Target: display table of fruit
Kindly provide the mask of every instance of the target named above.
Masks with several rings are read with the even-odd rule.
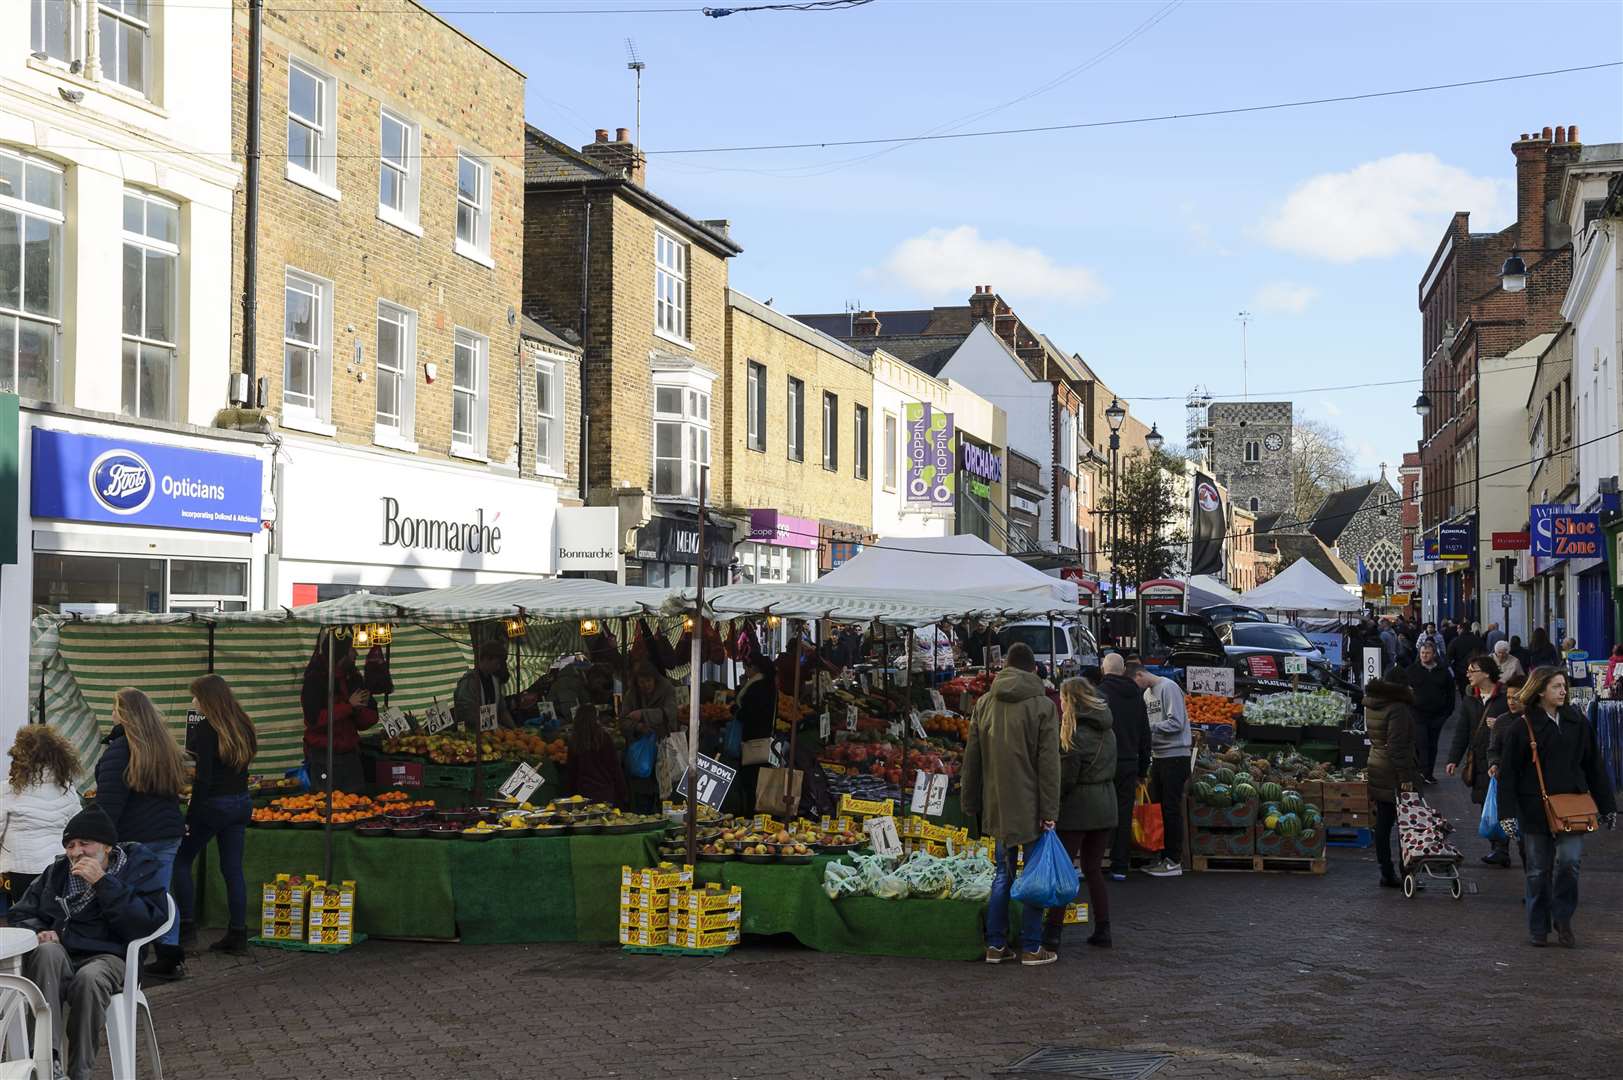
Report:
[[[472,764],[479,760],[473,735],[458,732],[430,735],[412,734],[383,739],[381,746],[383,753],[391,756],[422,759],[437,764],[461,765]],[[532,762],[547,761],[561,765],[567,761],[567,745],[563,739],[546,740],[537,733],[526,729],[499,729],[483,734],[483,760],[489,762],[527,760]]]

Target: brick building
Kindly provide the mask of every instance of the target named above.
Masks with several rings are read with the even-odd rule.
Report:
[[[1455,213],[1420,279],[1416,295],[1422,319],[1422,391],[1427,405],[1420,442],[1422,503],[1420,530],[1422,543],[1437,540],[1439,525],[1456,523],[1475,529],[1477,493],[1477,393],[1481,361],[1505,356],[1535,336],[1561,329],[1560,306],[1571,277],[1572,259],[1569,230],[1547,213],[1560,192],[1565,169],[1580,153],[1575,131],[1560,127],[1521,135],[1511,146],[1516,172],[1516,221],[1497,233],[1472,233],[1468,213]],[[1428,562],[1423,568],[1423,592],[1435,597],[1435,617],[1481,620],[1479,574],[1486,537],[1478,536],[1470,560]],[[1526,262],[1526,288],[1507,291],[1501,283],[1502,266],[1513,253]],[[1521,432],[1498,434],[1519,440]]]
[[[1420,504],[1423,477],[1419,452],[1409,451],[1403,454],[1401,467],[1399,471],[1402,503],[1400,519],[1402,532],[1401,548],[1404,570],[1410,572],[1416,569],[1416,550],[1419,544]]]
[[[620,509],[620,548],[626,555],[626,580],[633,584],[681,586],[697,581],[698,496],[702,479],[713,490],[722,477],[710,478],[713,440],[722,437],[723,425],[712,417],[712,403],[722,399],[726,366],[727,260],[742,250],[730,239],[726,221],[700,221],[659,198],[646,187],[646,159],[620,128],[614,140],[602,129],[593,143],[577,150],[530,126],[524,133],[523,305],[526,313],[578,333],[582,350],[584,475],[588,503]],[[712,584],[726,582],[735,538],[729,521],[712,515],[703,556]]]
[[[254,396],[285,433],[277,476],[276,562],[280,603],[308,602],[355,589],[410,589],[552,572],[551,540],[558,497],[575,488],[536,440],[535,369],[519,348],[524,75],[414,1],[403,13],[266,8],[259,60],[261,165],[257,189],[244,184],[234,206],[239,251],[231,272],[242,306],[233,313],[233,329]],[[236,9],[233,39],[233,143],[248,145],[249,84],[255,76],[249,9]],[[471,551],[438,544],[446,534],[432,523],[472,524],[479,534],[496,519],[501,536]],[[253,411],[224,421],[253,423]],[[258,224],[247,232],[251,199]]]
[[[1227,487],[1235,504],[1257,515],[1290,514],[1293,508],[1291,461],[1292,429],[1292,404],[1288,402],[1210,402],[1205,432],[1210,466],[1219,484]]]
[[[1383,464],[1381,478],[1328,494],[1314,511],[1305,528],[1356,573],[1360,583],[1376,583],[1391,587],[1395,585],[1395,575],[1403,569],[1403,530],[1398,503],[1400,498],[1387,479]]]

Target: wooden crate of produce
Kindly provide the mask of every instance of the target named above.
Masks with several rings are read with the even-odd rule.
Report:
[[[1367,781],[1352,781],[1348,782],[1326,781],[1322,784],[1323,791],[1321,808],[1325,813],[1333,812],[1368,813],[1371,808]]]
[[[1221,829],[1210,829],[1197,826],[1192,830],[1190,840],[1192,854],[1199,856],[1224,857],[1249,856],[1256,853],[1255,829],[1251,828]]]
[[[1343,828],[1373,828],[1374,818],[1372,813],[1366,812],[1331,811],[1326,810],[1322,816],[1324,825],[1328,827]]]

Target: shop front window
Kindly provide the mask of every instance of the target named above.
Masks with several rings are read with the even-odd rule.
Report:
[[[33,604],[36,614],[57,614],[77,612],[82,614],[236,611],[248,609],[249,563],[241,560],[138,558],[41,552],[34,556]]]

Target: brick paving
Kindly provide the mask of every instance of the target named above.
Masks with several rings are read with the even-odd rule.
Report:
[[[1069,942],[1058,965],[1040,969],[816,954],[789,942],[753,942],[721,959],[630,957],[609,946],[469,946],[373,941],[338,957],[258,951],[249,959],[197,959],[192,979],[152,990],[167,1068],[174,1077],[417,1077],[702,1078],[831,1077],[888,1080],[986,1077],[1046,1044],[1171,1053],[1157,1077],[1196,1080],[1237,1078],[1536,1077],[1591,1074],[1595,1063],[1623,1059],[1623,1008],[1618,995],[1623,928],[1623,833],[1601,833],[1585,853],[1578,951],[1529,948],[1520,912],[1521,872],[1483,867],[1474,828],[1461,837],[1467,882],[1479,890],[1456,903],[1440,888],[1407,900],[1397,890],[1378,890],[1372,851],[1333,849],[1327,875],[1188,874],[1177,880],[1136,879],[1113,887],[1116,947],[1108,952]],[[1464,830],[1477,819],[1462,784],[1445,780],[1425,795]]]

